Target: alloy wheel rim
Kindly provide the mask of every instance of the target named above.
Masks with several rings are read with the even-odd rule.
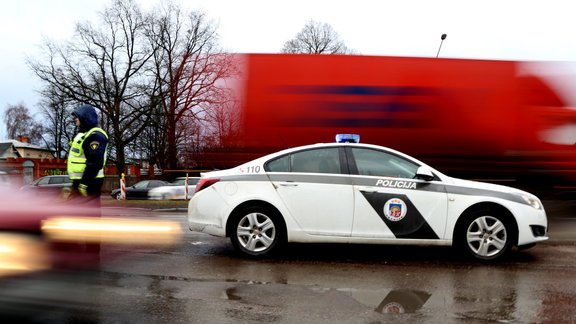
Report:
[[[276,235],[276,229],[274,223],[267,215],[260,213],[251,213],[245,216],[239,221],[236,233],[239,243],[247,250],[253,252],[261,252],[270,248],[274,242]]]
[[[506,246],[508,237],[505,225],[499,219],[492,216],[483,216],[475,219],[469,226],[466,233],[467,246],[476,254],[483,257],[490,257],[499,254]]]

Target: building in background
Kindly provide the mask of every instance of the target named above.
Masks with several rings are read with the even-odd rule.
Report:
[[[37,178],[48,175],[55,175],[66,174],[66,159],[55,159],[53,151],[30,143],[28,137],[24,136],[19,136],[14,140],[10,140],[0,141],[0,170],[6,172],[11,184],[16,187],[31,183]]]

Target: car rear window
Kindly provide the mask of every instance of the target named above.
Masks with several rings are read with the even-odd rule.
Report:
[[[266,163],[265,168],[266,172],[292,172],[315,173],[327,173],[338,174],[341,172],[341,168],[338,148],[322,148],[318,149],[314,149],[301,151],[279,157]]]
[[[291,168],[292,172],[319,173],[331,173],[336,174],[340,173],[339,148],[320,148],[322,149],[317,149],[298,152],[292,154],[292,164]]]
[[[51,177],[49,182],[51,183],[49,184],[59,184],[64,183],[66,178],[64,177]]]
[[[290,172],[289,165],[289,155],[286,155],[281,157],[274,160],[268,162],[265,167],[266,171],[271,172]]]

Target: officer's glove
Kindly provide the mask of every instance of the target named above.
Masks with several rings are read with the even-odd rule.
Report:
[[[88,192],[87,191],[88,187],[87,186],[83,184],[79,184],[78,190],[81,195],[85,197],[88,196]]]

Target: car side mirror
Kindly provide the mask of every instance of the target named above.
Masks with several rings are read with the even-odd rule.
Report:
[[[427,167],[423,166],[421,166],[417,169],[415,178],[417,179],[421,179],[427,181],[431,181],[435,179],[435,177],[431,170]]]

